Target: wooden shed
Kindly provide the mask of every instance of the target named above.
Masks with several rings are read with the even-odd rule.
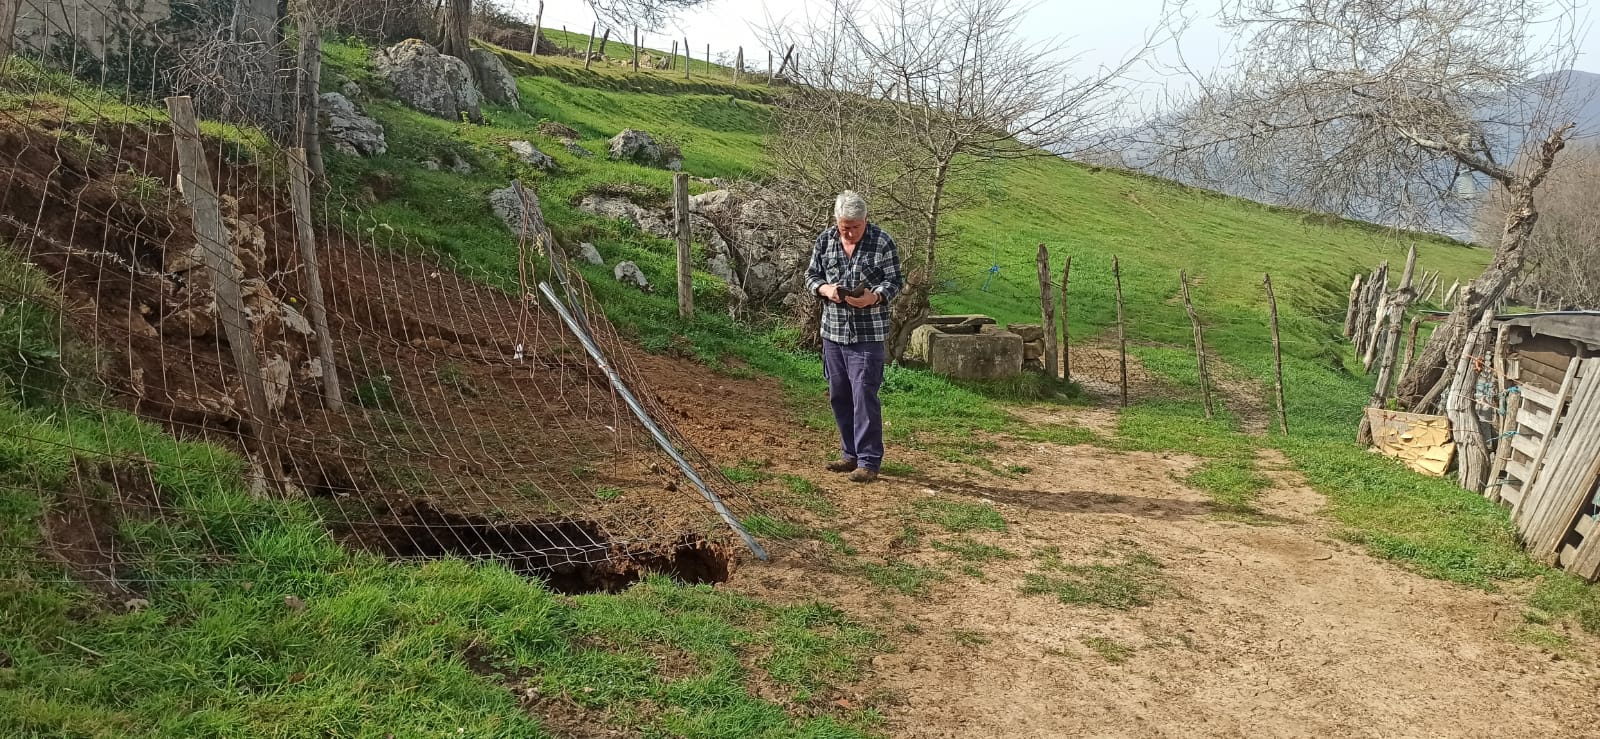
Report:
[[[1600,577],[1600,452],[1600,310],[1500,316],[1496,320],[1498,331],[1493,361],[1505,394],[1498,410],[1504,414],[1486,494],[1511,506],[1512,519],[1530,555],[1592,581]]]

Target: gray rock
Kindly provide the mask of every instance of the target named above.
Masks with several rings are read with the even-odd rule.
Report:
[[[341,86],[341,91],[344,96],[352,100],[359,98],[362,91],[359,85],[352,80],[345,80]]]
[[[492,102],[520,110],[520,97],[516,81],[497,54],[482,48],[474,48],[470,53],[472,64],[477,73],[476,79],[481,80],[483,97]]]
[[[651,291],[651,287],[646,277],[637,265],[630,261],[624,261],[614,266],[613,275],[618,281],[635,286],[642,290],[647,292]]]
[[[488,198],[492,210],[513,233],[520,233],[524,220],[524,211],[523,204],[513,188],[507,187],[492,191]]]
[[[652,135],[646,132],[633,129],[625,129],[609,141],[609,155],[612,159],[629,161],[648,166],[659,166],[666,163],[664,153],[661,147]]]
[[[582,158],[589,158],[593,156],[593,153],[583,147],[574,139],[567,138],[561,140],[562,145],[571,153]]]
[[[642,231],[663,238],[673,238],[674,234],[669,223],[669,218],[663,213],[656,213],[624,199],[591,194],[584,197],[579,204],[579,210],[607,218],[624,220],[631,223]]]
[[[728,258],[725,254],[716,254],[707,260],[707,271],[713,275],[732,285],[737,285],[737,280],[730,264]]]
[[[411,107],[428,114],[456,121],[463,113],[474,121],[482,121],[480,93],[474,85],[471,71],[466,62],[457,58],[440,54],[433,46],[416,39],[410,39],[378,52],[375,57],[375,69],[389,84],[397,98]]]
[[[523,163],[533,166],[538,169],[548,171],[554,169],[556,165],[555,161],[549,156],[535,147],[530,141],[509,141],[507,145]]]
[[[588,264],[599,266],[603,265],[604,261],[597,249],[592,243],[584,242],[579,245],[578,256],[579,260]]]
[[[369,156],[384,154],[387,150],[383,127],[377,121],[362,114],[345,94],[338,93],[324,93],[319,96],[318,109],[321,133],[329,139],[337,151],[351,155]]]

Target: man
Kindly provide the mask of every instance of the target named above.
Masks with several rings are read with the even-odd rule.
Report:
[[[836,197],[834,212],[836,224],[818,235],[807,272],[807,288],[825,300],[821,326],[824,368],[832,408],[840,434],[842,459],[827,466],[830,471],[850,474],[850,480],[864,484],[876,480],[883,456],[881,408],[878,393],[882,382],[890,320],[888,305],[904,286],[896,245],[888,233],[867,221],[867,205],[859,194],[847,190]]]

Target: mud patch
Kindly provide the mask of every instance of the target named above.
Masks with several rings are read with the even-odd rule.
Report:
[[[107,462],[91,463],[80,459],[76,461],[64,491],[41,519],[41,546],[44,558],[64,565],[72,577],[111,603],[122,604],[140,594],[123,580],[130,560],[119,533],[122,522],[129,519],[146,520],[157,516],[160,508],[157,487],[148,467]]]
[[[733,559],[731,549],[700,534],[685,534],[665,544],[632,545],[613,540],[600,525],[592,521],[572,520],[499,522],[473,515],[442,511],[425,501],[414,501],[392,512],[391,520],[353,526],[341,536],[347,544],[389,557],[406,560],[457,557],[497,560],[520,574],[541,580],[553,591],[565,594],[617,592],[643,579],[647,573],[662,573],[690,585],[724,582],[732,575]]]

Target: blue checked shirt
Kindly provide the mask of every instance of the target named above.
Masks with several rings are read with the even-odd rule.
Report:
[[[887,341],[890,327],[889,303],[898,295],[904,284],[896,245],[891,235],[869,222],[852,256],[846,257],[837,226],[828,227],[817,238],[806,275],[807,290],[815,295],[823,284],[835,284],[843,291],[862,285],[881,296],[881,301],[867,308],[855,308],[842,301],[838,304],[821,297],[824,306],[820,331],[823,338],[842,344]]]

